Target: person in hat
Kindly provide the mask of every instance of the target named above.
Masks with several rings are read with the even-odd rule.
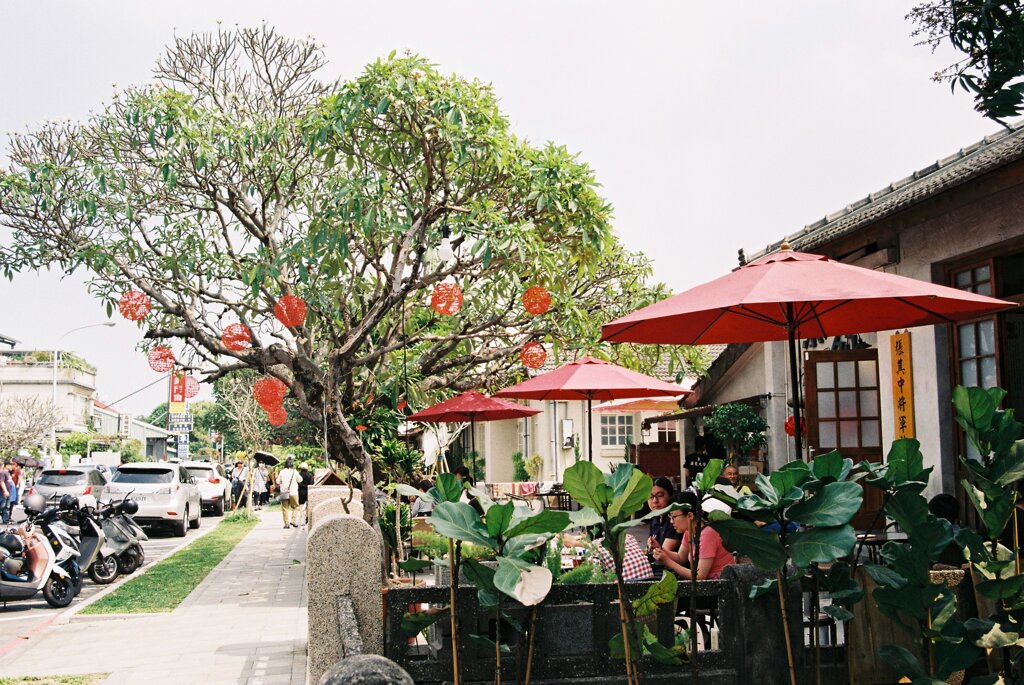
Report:
[[[285,466],[277,474],[277,483],[282,512],[284,528],[298,527],[297,518],[298,520],[299,501],[298,497],[301,478],[298,472],[294,467],[294,455],[288,455],[285,461]]]
[[[314,480],[313,475],[307,462],[302,462],[299,466],[299,474],[300,478],[298,494],[299,510],[302,516],[302,523],[304,526],[308,519],[309,512],[308,509],[308,488],[312,485]]]
[[[245,505],[245,501],[243,500],[242,496],[248,476],[248,471],[242,459],[236,459],[233,468],[229,474],[232,486],[232,497],[236,507]]]

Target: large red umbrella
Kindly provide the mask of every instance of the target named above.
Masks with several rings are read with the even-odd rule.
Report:
[[[488,396],[480,392],[471,391],[456,396],[410,415],[406,420],[427,423],[471,423],[471,449],[475,454],[475,422],[514,419],[528,417],[539,413],[543,410],[528,407],[506,400]]]
[[[592,419],[591,404],[593,400],[602,401],[629,398],[646,398],[656,396],[678,396],[689,392],[676,385],[603,361],[588,357],[572,362],[523,382],[495,393],[498,397],[510,397],[540,400],[586,400],[588,410],[588,459],[592,462]]]
[[[801,454],[799,390],[795,381],[797,374],[796,339],[825,337],[961,321],[1016,304],[923,281],[837,262],[821,255],[795,252],[785,243],[780,251],[755,260],[729,274],[639,310],[602,327],[602,341],[667,344],[705,344],[789,340],[790,371],[795,391],[794,413],[797,454]]]

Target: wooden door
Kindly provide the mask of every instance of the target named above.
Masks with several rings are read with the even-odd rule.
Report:
[[[814,456],[837,449],[845,457],[850,457],[856,465],[863,461],[882,462],[878,361],[876,348],[875,349],[808,352],[805,373],[806,386],[805,393],[808,418],[808,443]],[[882,495],[873,488],[866,488],[864,504],[851,523],[862,531],[869,526],[882,506]]]

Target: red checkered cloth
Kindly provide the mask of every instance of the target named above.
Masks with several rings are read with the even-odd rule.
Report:
[[[623,577],[625,581],[645,580],[653,578],[654,573],[646,553],[642,550],[634,537],[628,534],[624,536],[625,542],[625,552],[623,560]],[[596,548],[595,559],[605,572],[614,572],[614,562],[611,555],[599,539],[595,542]]]

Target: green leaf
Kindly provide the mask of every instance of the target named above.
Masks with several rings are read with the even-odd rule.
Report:
[[[888,567],[867,564],[863,566],[867,572],[876,583],[881,586],[899,589],[907,585],[909,581],[901,575]]]
[[[417,635],[447,614],[447,607],[439,610],[432,610],[428,612],[405,613],[401,619],[400,626],[401,631],[407,636],[412,637]]]
[[[993,460],[992,469],[989,476],[997,485],[1006,486],[1014,483],[1024,477],[1024,441],[1015,441],[1010,445],[1005,453],[1001,454],[997,451],[997,457]]]
[[[451,538],[480,545],[492,549],[496,548],[496,541],[488,535],[488,531],[477,513],[468,503],[444,501],[436,505],[429,519],[430,523],[438,534]]]
[[[769,477],[769,481],[776,493],[780,498],[785,497],[791,488],[798,487],[811,476],[811,471],[809,465],[801,461],[794,461],[773,472]]]
[[[576,511],[569,511],[569,517],[571,522],[574,527],[590,527],[600,524],[602,521],[600,514],[589,507],[584,507]]]
[[[514,560],[498,557],[498,570],[494,577],[494,582],[497,589],[503,593],[514,598],[525,606],[533,606],[541,602],[547,595],[550,590],[553,580],[551,572],[545,567],[525,564],[526,568],[516,564]]]
[[[989,619],[977,618],[969,618],[964,624],[964,628],[969,638],[976,646],[987,649],[995,649],[1016,644],[1020,638],[1019,632],[1009,631],[999,624]]]
[[[434,497],[428,492],[422,492],[416,488],[406,484],[399,483],[395,485],[395,492],[400,495],[408,497],[421,497],[427,502],[434,503],[435,501]]]
[[[721,459],[711,459],[705,468],[699,475],[696,480],[696,487],[700,492],[705,493],[712,490],[724,467],[724,461]]]
[[[863,490],[858,484],[851,482],[834,482],[824,485],[811,497],[791,507],[787,512],[787,518],[810,526],[837,526],[847,524],[860,508],[863,498]]]
[[[788,547],[793,564],[804,569],[812,563],[828,563],[849,555],[856,543],[856,538],[854,530],[849,524],[837,527],[819,528],[793,533],[788,539]]]
[[[726,546],[742,555],[748,556],[756,566],[764,570],[776,571],[782,568],[787,558],[786,552],[775,534],[767,532],[747,521],[731,519],[710,522],[711,527],[720,534]]]
[[[888,500],[885,507],[885,513],[890,516],[906,531],[911,534],[918,526],[926,521],[929,513],[926,499],[919,493],[911,489],[903,488],[896,491]]]
[[[433,566],[433,561],[414,558],[410,558],[405,560],[398,562],[398,566],[403,570],[410,573],[415,573],[424,570]]]
[[[613,491],[605,482],[604,475],[597,466],[588,461],[580,461],[564,471],[563,478],[563,488],[574,500],[602,514],[606,512],[613,495]]]
[[[837,621],[848,621],[853,619],[854,615],[851,611],[840,606],[834,605],[830,605],[822,607],[822,611]]]
[[[465,559],[462,567],[467,578],[478,587],[478,598],[482,606],[493,607],[497,605],[496,587],[494,581],[496,570],[475,559]]]
[[[442,473],[437,476],[435,484],[428,492],[435,502],[457,502],[461,499],[464,489],[464,483],[453,474],[449,473]]]
[[[883,645],[879,651],[883,661],[895,670],[897,675],[902,677],[905,676],[913,679],[925,677],[926,673],[920,663],[916,656],[904,648],[892,645]]]
[[[521,535],[534,534],[559,533],[569,527],[570,519],[569,514],[563,511],[545,510],[518,523],[506,533],[506,538],[513,538]]]
[[[975,586],[978,593],[987,598],[993,600],[1005,600],[1012,599],[1018,596],[1024,588],[1024,574],[1019,575],[1014,575],[1007,578],[987,580],[980,582]]]
[[[674,600],[677,595],[678,580],[674,573],[664,572],[661,579],[647,589],[644,595],[632,602],[636,616],[645,616],[655,613],[657,608]]]
[[[621,515],[628,517],[643,507],[649,498],[653,485],[652,478],[638,469],[633,469],[631,476],[620,492],[616,494],[608,509],[608,518],[614,518]]]
[[[923,469],[924,458],[920,448],[920,444],[916,439],[902,438],[894,441],[886,458],[886,479],[895,484],[903,484],[909,482],[927,482],[927,475],[931,469]]]
[[[752,601],[768,595],[777,594],[778,590],[778,579],[774,577],[767,579],[760,583],[752,585],[750,590],[749,597]]]
[[[486,511],[485,519],[488,533],[491,537],[496,539],[502,536],[506,531],[510,523],[515,508],[514,503],[510,501],[504,504],[496,504],[492,506]]]
[[[818,456],[813,459],[811,463],[811,468],[812,474],[816,479],[821,480],[843,481],[853,468],[853,462],[849,459],[845,459],[837,449],[832,451]]]
[[[982,388],[957,386],[952,392],[952,401],[957,413],[955,419],[964,429],[970,441],[983,455],[987,456],[987,446],[981,444],[981,434],[990,428],[998,405],[993,395]]]

